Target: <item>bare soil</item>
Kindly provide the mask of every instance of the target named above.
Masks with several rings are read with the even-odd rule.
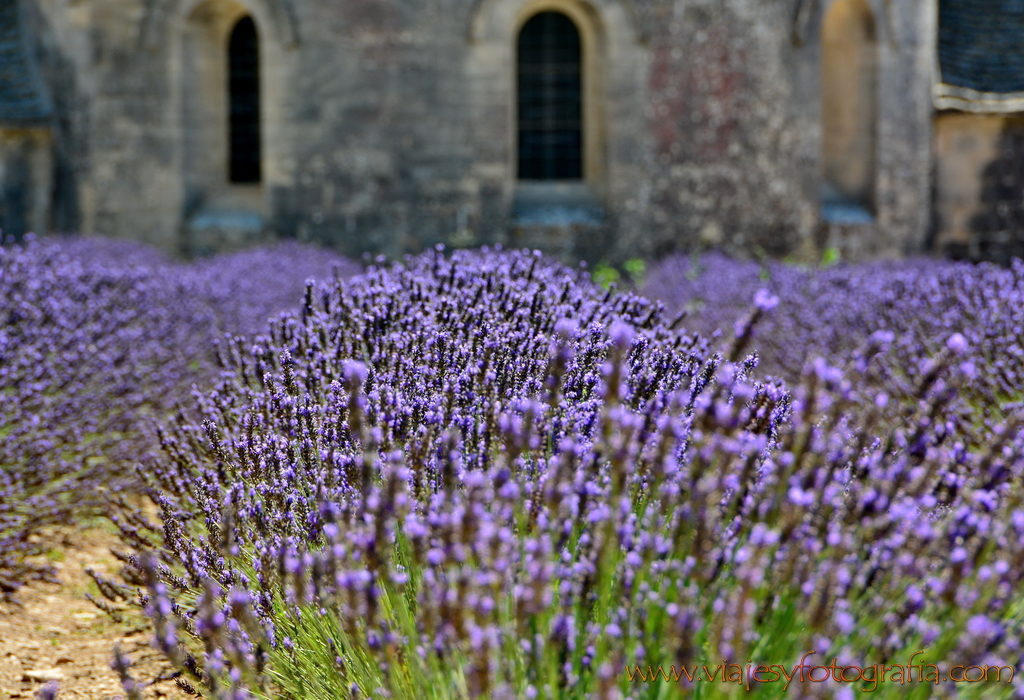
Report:
[[[0,698],[32,698],[45,683],[41,677],[59,677],[59,700],[109,699],[123,697],[120,681],[110,666],[114,646],[117,642],[134,663],[132,674],[137,681],[149,683],[168,669],[159,654],[149,646],[150,632],[140,625],[134,629],[128,624],[115,622],[86,599],[86,592],[98,595],[95,585],[85,572],[86,566],[108,575],[116,573],[120,565],[109,550],[117,545],[116,536],[101,527],[95,526],[85,529],[69,529],[53,534],[53,547],[48,558],[56,569],[59,583],[34,583],[20,590],[15,603],[0,603]],[[147,686],[144,697],[179,700],[189,697],[177,688],[173,680],[164,680]]]

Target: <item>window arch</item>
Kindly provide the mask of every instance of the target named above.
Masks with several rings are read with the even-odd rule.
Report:
[[[878,57],[877,30],[873,14],[867,0],[835,0],[829,8],[822,29],[822,118],[823,204],[857,205],[870,212],[874,205],[874,195],[877,141],[878,81]]]
[[[229,180],[234,183],[258,183],[262,180],[261,155],[259,41],[255,23],[247,14],[238,20],[231,31],[228,43],[228,66]]]
[[[584,171],[583,84],[583,49],[580,31],[571,18],[558,11],[542,11],[529,18],[521,28],[517,41],[517,117],[518,179],[523,180],[582,180]]]

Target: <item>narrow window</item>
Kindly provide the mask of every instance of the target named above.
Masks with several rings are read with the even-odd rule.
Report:
[[[229,180],[234,183],[257,183],[261,181],[260,87],[258,38],[255,23],[247,16],[238,20],[230,34],[228,50],[229,132]]]
[[[876,27],[871,10],[865,0],[837,0],[825,16],[822,34],[823,177],[822,204],[827,205],[856,205],[870,212],[873,208],[876,160],[877,96],[878,84]]]
[[[525,180],[580,180],[583,174],[582,91],[582,50],[580,33],[572,20],[562,13],[547,11],[535,15],[526,22],[518,37],[517,55],[518,69],[518,178]]]

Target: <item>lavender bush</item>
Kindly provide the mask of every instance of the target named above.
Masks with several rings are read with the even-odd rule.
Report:
[[[156,443],[146,437],[145,426],[187,396],[192,384],[212,375],[215,342],[220,334],[246,332],[300,299],[306,275],[324,275],[332,263],[341,263],[340,274],[350,274],[353,266],[316,250],[293,246],[226,257],[196,266],[176,265],[144,245],[100,239],[50,238],[28,241],[25,245],[0,247],[0,594],[11,594],[27,580],[46,575],[49,569],[32,558],[44,544],[36,536],[41,529],[98,505],[124,485],[134,463]],[[273,274],[278,284],[260,286],[252,281]]]
[[[764,369],[796,380],[809,360],[816,356],[846,358],[876,333],[892,333],[896,363],[909,363],[916,357],[937,352],[953,332],[965,336],[977,366],[989,397],[1014,395],[1017,379],[1009,368],[1020,363],[1024,310],[1011,301],[1024,293],[1024,264],[1018,261],[1008,268],[931,260],[892,261],[830,267],[826,269],[803,268],[776,262],[757,263],[732,260],[716,253],[697,257],[671,257],[653,266],[642,290],[646,296],[663,301],[671,311],[686,313],[686,325],[710,337],[726,332],[745,313],[756,290],[767,289],[783,302],[757,327],[755,341]]]
[[[577,273],[527,253],[432,253],[343,282],[309,286],[301,310],[274,322],[266,336],[225,346],[219,386],[169,423],[160,436],[162,453],[141,470],[161,511],[160,524],[123,512],[117,522],[137,553],[125,555],[127,584],[104,583],[109,599],[129,607],[138,586],[160,650],[210,697],[673,697],[679,689],[666,684],[632,685],[625,666],[757,661],[788,664],[808,649],[849,664],[894,663],[921,649],[927,661],[1020,666],[1024,514],[1020,484],[1024,436],[1012,405],[998,415],[979,414],[977,336],[936,324],[913,354],[892,332],[870,330],[835,362],[809,360],[787,383],[760,380],[750,341],[780,300],[761,288],[717,352],[667,318],[660,306],[633,295],[604,293]],[[908,692],[1008,695],[1021,687],[1012,685],[922,686]],[[979,275],[974,288],[992,297],[1006,280]],[[837,688],[810,684],[799,691],[831,695]],[[934,284],[931,269],[920,268],[918,283]],[[760,688],[765,697],[782,695],[780,684]]]
[[[306,280],[314,279],[348,278],[362,270],[358,265],[329,251],[291,241],[284,241],[272,245],[219,255],[175,268],[184,286],[208,308],[215,322],[214,327],[217,335],[247,334],[262,331],[270,317],[296,308],[303,297]],[[207,354],[212,351],[212,343],[199,340],[199,344]]]

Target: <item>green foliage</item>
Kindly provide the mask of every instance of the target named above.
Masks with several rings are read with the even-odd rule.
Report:
[[[268,672],[277,690],[258,697],[306,699],[377,696],[379,690],[388,689],[392,697],[420,700],[467,700],[473,696],[467,676],[482,650],[465,647],[455,661],[439,662],[438,657],[409,642],[418,638],[417,622],[422,616],[415,603],[415,589],[380,580],[380,614],[395,635],[386,656],[394,661],[385,668],[377,660],[380,654],[367,643],[368,626],[361,624],[348,628],[331,612],[314,605],[294,607],[276,599],[273,620],[279,632],[294,642],[291,651],[278,646],[271,654]],[[850,647],[867,655],[862,659],[840,659],[839,664],[869,666],[879,681],[848,684],[858,697],[874,697],[886,700],[923,700],[932,696],[936,687],[930,682],[884,680],[897,671],[880,667],[936,664],[943,673],[956,659],[957,641],[962,637],[967,611],[953,619],[935,619],[945,631],[929,646],[911,638],[899,651],[884,656],[861,645],[866,633],[885,624],[880,618],[858,618],[851,634],[832,640],[828,648],[814,648],[807,639],[807,600],[796,591],[774,592],[767,585],[752,593],[756,599],[778,594],[773,610],[758,626],[758,642],[740,664],[783,665],[794,677],[750,686],[754,697],[780,699],[797,695],[802,687],[795,668],[806,653],[808,666],[827,666]],[[617,659],[615,685],[624,696],[656,700],[688,696],[704,700],[716,700],[748,695],[742,684],[707,679],[684,691],[678,684],[662,679],[652,682],[629,678],[625,667],[671,668],[675,660],[657,645],[666,620],[654,614],[646,628],[630,639],[605,637],[596,653],[595,666],[603,660]],[[530,636],[526,634],[519,640],[509,640],[501,650],[483,650],[513,683],[519,697],[528,697],[531,687],[542,697],[574,700],[593,697],[597,683],[596,674],[586,672],[583,650],[578,649],[567,658],[557,655],[553,645],[545,645],[540,658],[524,650],[520,642]],[[714,674],[723,660],[716,658],[708,638],[730,622],[717,617],[709,605],[697,640],[698,655],[688,666],[694,671]],[[1012,686],[994,682],[958,684],[959,698],[1012,698]],[[598,603],[587,618],[599,626],[609,625],[616,582],[608,579],[599,586]],[[566,662],[581,672],[582,682],[572,689],[559,686],[559,667]],[[525,623],[524,633],[550,628],[550,611]],[[509,598],[501,601],[505,624],[516,626]],[[736,594],[736,586],[720,590],[719,598]],[[411,562],[397,549],[393,556]]]
[[[823,251],[820,266],[824,268],[832,267],[838,264],[841,260],[841,254],[838,248],[833,246],[827,248]]]
[[[632,258],[627,260],[623,263],[623,267],[628,275],[631,282],[638,287],[642,286],[645,280],[646,274],[646,264],[644,260],[639,258]]]
[[[649,561],[637,571],[634,590],[657,585],[664,595],[664,607],[650,609],[645,625],[622,637],[603,635],[591,659],[585,647],[569,650],[548,642],[528,650],[523,642],[550,628],[559,605],[559,579],[550,583],[551,606],[525,618],[517,617],[511,591],[501,590],[497,602],[500,627],[520,633],[506,638],[500,649],[466,645],[443,659],[421,645],[422,621],[426,616],[418,596],[423,576],[406,538],[399,535],[387,553],[388,569],[408,574],[402,582],[376,576],[379,606],[376,620],[343,620],[329,604],[297,604],[282,590],[273,600],[272,621],[279,639],[287,637],[292,643],[271,648],[266,672],[273,690],[256,693],[255,697],[318,700],[324,698],[376,697],[385,689],[390,697],[414,700],[465,700],[481,696],[470,691],[474,664],[490,663],[493,677],[508,679],[518,696],[576,700],[595,697],[601,684],[597,669],[609,662],[615,673],[613,685],[626,697],[660,700],[681,697],[715,700],[748,696],[744,686],[731,680],[703,680],[684,690],[676,683],[662,679],[652,682],[629,677],[626,667],[671,669],[676,662],[670,643],[673,621],[665,609],[702,585],[696,580],[678,580],[655,574]],[[816,682],[802,686],[795,667],[806,654],[808,666],[827,666],[838,656],[840,665],[870,666],[878,681],[848,685],[858,696],[895,700],[926,700],[936,691],[932,683],[886,681],[895,666],[936,664],[943,672],[956,662],[968,619],[985,605],[984,595],[975,606],[959,608],[952,615],[948,606],[932,605],[918,614],[941,631],[930,645],[915,637],[892,649],[879,649],[869,640],[883,638],[887,621],[854,603],[851,630],[819,647],[811,633],[816,602],[794,588],[781,590],[769,578],[751,590],[729,572],[706,590],[700,590],[705,612],[693,637],[695,654],[686,667],[710,675],[721,671],[715,643],[736,620],[716,614],[714,602],[746,595],[768,611],[754,626],[755,640],[734,663],[784,666],[794,677],[763,684],[751,683],[753,697],[776,699],[794,697],[804,688],[820,687]],[[622,583],[613,572],[621,572],[622,550],[609,546],[596,573],[594,600],[576,605],[576,617],[603,629],[614,622],[613,613],[624,603]],[[1004,682],[957,684],[959,698],[1011,698],[1012,687]],[[233,563],[248,576],[256,576],[252,551],[243,552]],[[572,688],[562,686],[562,667],[572,666],[580,681]],[[526,501],[514,518],[525,542],[528,516]],[[633,510],[639,518],[658,503],[634,497]],[[1011,613],[1014,621],[1024,617],[1024,603]],[[194,603],[202,594],[196,589],[184,597]],[[890,614],[899,614],[903,601],[894,601]],[[379,637],[381,627],[392,631],[390,639]]]
[[[608,289],[613,285],[617,285],[623,282],[627,282],[636,287],[642,286],[646,278],[647,264],[642,258],[632,258],[624,261],[619,267],[603,261],[598,263],[593,267],[591,274],[593,281],[604,289]]]
[[[591,275],[595,283],[604,289],[608,290],[611,286],[619,283],[621,279],[621,275],[618,269],[609,264],[604,262],[600,262],[593,267]]]

